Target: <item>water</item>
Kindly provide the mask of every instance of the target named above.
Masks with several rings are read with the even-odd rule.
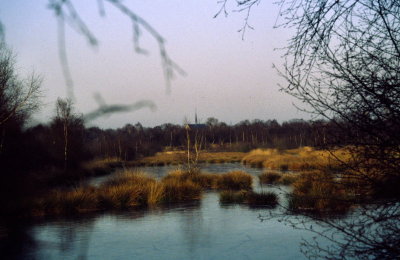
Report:
[[[313,234],[303,230],[296,230],[275,218],[264,221],[259,220],[258,216],[268,214],[271,210],[277,214],[281,209],[250,208],[244,205],[220,205],[217,192],[206,192],[201,201],[162,208],[137,210],[121,213],[111,213],[68,219],[48,220],[33,224],[26,232],[27,242],[21,242],[14,254],[18,259],[231,259],[306,259],[299,251],[299,244],[302,238],[311,238]],[[204,165],[202,169],[212,172],[221,172],[245,167],[238,164],[225,164],[223,165]],[[256,169],[245,169],[254,174],[261,171]],[[153,171],[166,170],[159,167],[154,167]]]

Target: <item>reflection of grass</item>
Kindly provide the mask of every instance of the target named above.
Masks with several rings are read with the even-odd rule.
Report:
[[[258,176],[261,184],[271,184],[290,185],[292,184],[298,179],[299,175],[298,173],[287,173],[271,171],[267,171],[265,172],[264,172]]]
[[[348,161],[350,158],[350,154],[343,149],[339,149],[332,152],[320,150],[315,150],[310,147],[305,147],[301,148],[283,151],[279,151],[275,149],[269,149],[265,150],[257,149],[252,151],[245,156],[242,161],[245,164],[252,166],[280,170],[287,170],[300,171],[316,169],[331,168],[336,168],[340,166],[340,164],[337,159],[344,161]]]
[[[278,203],[278,199],[276,194],[271,192],[265,192],[257,193],[252,191],[244,190],[235,191],[231,190],[225,190],[220,193],[220,202],[226,204],[245,203],[251,206],[270,206],[275,207]]]
[[[131,162],[128,162],[128,164],[133,165],[149,166],[168,165],[174,165],[183,164],[187,163],[187,155],[185,151],[171,151],[167,152],[160,152],[153,156],[143,158],[139,160]],[[206,163],[204,162],[213,163],[240,162],[245,154],[241,152],[201,152],[198,159],[197,163]]]
[[[276,194],[272,192],[263,192],[259,193],[251,192],[248,195],[247,200],[249,205],[252,206],[270,206],[275,207],[278,203],[278,198]]]
[[[289,196],[289,208],[294,211],[306,211],[323,213],[321,212],[333,212],[338,213],[347,211],[351,205],[348,202],[351,195],[346,191],[338,180],[328,171],[319,171],[316,170],[308,172],[303,172],[299,177],[296,182],[293,183],[293,192]]]
[[[247,190],[241,190],[237,191],[231,190],[225,190],[220,192],[220,202],[223,203],[243,203],[246,201],[248,192]]]

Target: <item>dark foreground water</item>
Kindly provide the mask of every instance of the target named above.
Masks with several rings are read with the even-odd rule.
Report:
[[[26,239],[21,239],[13,253],[13,258],[26,259],[231,259],[305,259],[298,249],[302,238],[310,239],[313,234],[303,230],[296,230],[275,218],[262,221],[257,216],[268,214],[271,210],[276,213],[283,209],[250,208],[243,205],[220,205],[217,192],[209,192],[204,194],[203,199],[199,202],[179,205],[157,209],[137,210],[123,213],[103,214],[70,219],[47,220],[33,225],[26,230]],[[217,171],[217,167],[228,169],[244,167],[238,164],[209,166],[208,172]],[[250,169],[249,172],[256,174],[258,170]]]

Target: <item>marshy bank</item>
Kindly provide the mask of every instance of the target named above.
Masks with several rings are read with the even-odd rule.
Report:
[[[253,192],[253,176],[243,171],[238,170],[220,174],[212,173],[205,173],[198,170],[189,171],[179,170],[175,170],[170,172],[166,175],[159,179],[142,172],[135,170],[123,170],[115,174],[97,186],[84,185],[72,188],[56,189],[36,200],[33,215],[52,215],[79,214],[87,212],[110,210],[124,210],[145,207],[155,207],[161,205],[200,200],[204,192],[208,190],[223,191],[245,191],[252,204],[271,206],[267,201],[255,200],[250,198],[262,197],[262,193]],[[278,203],[275,199],[274,206]]]
[[[279,259],[306,259],[298,248],[302,238],[311,239],[313,234],[303,230],[296,230],[273,218],[260,222],[259,215],[283,215],[292,220],[304,220],[318,230],[318,223],[300,215],[287,214],[285,207],[290,205],[285,194],[290,193],[295,186],[288,188],[268,184],[258,185],[259,176],[265,171],[259,168],[249,168],[238,163],[225,163],[201,165],[203,173],[190,173],[183,171],[171,171],[171,166],[143,167],[149,171],[147,175],[135,172],[128,172],[110,175],[95,187],[90,188],[86,186],[61,190],[49,197],[53,204],[47,204],[47,212],[37,213],[47,215],[36,219],[30,226],[26,227],[18,249],[14,253],[21,258],[54,259],[58,258],[69,259],[83,258],[88,259],[96,259],[100,258],[115,259],[126,257],[138,259],[188,259],[205,258],[258,259],[268,258]],[[276,201],[268,192],[277,192],[281,207],[276,207]],[[245,171],[250,174],[234,173],[224,175],[223,172],[240,172]],[[292,173],[276,171],[283,176]],[[327,246],[329,241],[323,241]]]
[[[341,178],[341,162],[348,161],[351,156],[343,148],[332,151],[316,150],[309,147],[288,150],[266,149],[256,149],[246,154],[237,152],[203,152],[199,154],[196,163],[200,168],[187,169],[186,163],[187,159],[185,151],[167,151],[158,153],[153,156],[134,161],[122,161],[114,158],[94,161],[85,164],[86,172],[92,172],[91,176],[114,172],[116,167],[124,167],[125,172],[92,179],[84,185],[75,185],[73,189],[56,189],[35,202],[35,215],[48,214],[72,214],[95,211],[133,209],[131,208],[149,207],[195,200],[200,200],[204,191],[212,189],[220,192],[221,201],[225,203],[232,203],[278,205],[277,197],[267,191],[254,192],[253,178],[266,188],[276,186],[290,186],[292,191],[287,193],[288,209],[294,212],[304,212],[323,213],[336,211],[344,213],[352,206],[350,202],[354,200],[359,191],[359,183]],[[138,168],[145,172],[151,172],[151,175],[136,173],[128,167],[146,165]],[[245,166],[238,166],[238,161],[242,162]],[[250,168],[246,166],[261,167],[265,168]],[[230,173],[233,168],[241,168]],[[222,164],[213,164],[216,162],[226,162]],[[219,169],[213,172],[213,168]]]
[[[120,212],[96,214],[87,214],[80,216],[50,218],[34,223],[25,229],[15,249],[13,257],[20,259],[156,259],[268,259],[308,259],[299,251],[299,244],[302,239],[310,239],[314,235],[304,230],[297,230],[274,219],[261,222],[257,217],[266,213],[266,208],[249,207],[241,204],[220,204],[218,192],[204,192],[202,201],[194,201],[154,208],[142,208]],[[274,212],[279,212],[279,208],[267,210]],[[314,228],[318,229],[318,225],[312,221]]]

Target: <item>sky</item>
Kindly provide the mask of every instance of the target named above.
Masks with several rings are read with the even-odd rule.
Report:
[[[218,1],[174,0],[130,0],[123,1],[131,10],[143,18],[157,30],[166,40],[166,48],[170,57],[186,72],[186,76],[178,76],[172,81],[170,93],[167,90],[157,43],[149,34],[143,31],[140,39],[142,47],[149,52],[146,56],[133,51],[131,21],[112,6],[104,1],[105,17],[100,16],[96,0],[72,1],[82,19],[98,40],[98,47],[90,46],[85,38],[70,27],[66,26],[66,49],[70,71],[74,84],[74,105],[77,113],[87,114],[99,107],[94,95],[99,92],[106,104],[130,104],[143,100],[150,100],[156,104],[157,108],[153,110],[147,108],[98,118],[89,122],[89,126],[95,125],[104,128],[114,128],[138,122],[145,126],[154,126],[166,123],[182,124],[186,121],[193,122],[196,109],[199,121],[205,122],[208,117],[214,117],[229,124],[234,124],[246,119],[250,120],[257,119],[263,120],[276,119],[281,122],[296,118],[310,119],[309,115],[298,110],[293,104],[302,106],[297,100],[279,90],[281,85],[285,86],[285,80],[279,76],[273,64],[279,67],[284,63],[282,57],[283,52],[275,49],[284,47],[292,32],[287,29],[273,29],[280,7],[267,0],[263,1],[251,11],[249,23],[254,29],[248,29],[242,40],[242,33],[238,31],[244,23],[245,13],[233,12],[237,8],[233,5],[228,6],[229,15],[213,18],[220,8]],[[34,117],[34,123],[47,122],[55,115],[55,103],[58,97],[67,98],[67,89],[59,59],[57,21],[53,11],[49,9],[47,0],[15,0],[0,2],[0,20],[5,29],[5,40],[16,56],[17,71],[23,78],[33,72],[43,77],[43,107]]]

